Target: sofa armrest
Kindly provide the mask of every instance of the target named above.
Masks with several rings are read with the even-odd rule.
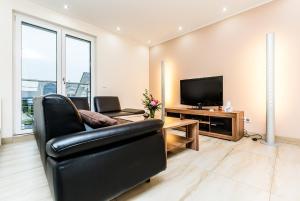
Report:
[[[48,141],[46,147],[47,156],[48,155],[54,158],[59,158],[64,157],[84,151],[105,146],[114,143],[133,138],[150,134],[157,131],[161,129],[163,125],[163,121],[155,119],[151,119],[153,120],[148,120],[137,122],[119,125],[113,126],[97,129],[90,131],[81,132],[55,138]]]

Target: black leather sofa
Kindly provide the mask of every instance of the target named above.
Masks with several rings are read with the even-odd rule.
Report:
[[[76,108],[69,98],[59,95],[49,95],[34,99],[34,132],[37,143],[50,188],[55,201],[93,201],[110,200],[118,196],[162,171],[166,169],[166,157],[165,146],[161,131],[163,124],[162,120],[147,120],[140,122],[119,125],[87,131]]]
[[[139,114],[143,114],[146,112],[143,110],[127,108],[122,110],[120,105],[119,98],[115,96],[95,96],[94,99],[94,103],[95,111],[100,113],[111,117],[124,116]]]

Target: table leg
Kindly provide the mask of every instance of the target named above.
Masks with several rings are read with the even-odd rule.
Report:
[[[188,125],[186,135],[187,138],[192,138],[193,140],[192,142],[186,145],[186,147],[191,149],[196,150],[198,151],[199,149],[199,132],[198,127],[199,127],[198,123],[194,123],[196,124],[192,124]]]

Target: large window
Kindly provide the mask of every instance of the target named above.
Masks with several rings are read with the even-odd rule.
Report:
[[[16,15],[16,46],[15,44],[16,73],[15,83],[16,89],[15,130],[16,134],[28,133],[32,131],[33,123],[33,99],[39,96],[56,93],[74,97],[88,97],[89,101],[92,96],[92,84],[93,54],[94,40],[92,37],[72,31],[67,30],[45,22],[25,17],[26,16]]]

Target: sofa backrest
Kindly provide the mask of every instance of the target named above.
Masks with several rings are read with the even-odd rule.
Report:
[[[77,109],[82,110],[90,110],[89,101],[88,102],[88,97],[69,97],[70,99],[76,107]]]
[[[95,97],[94,98],[94,103],[95,111],[98,112],[102,113],[109,112],[116,112],[121,111],[121,107],[120,105],[119,98],[115,96],[97,96]]]
[[[56,94],[52,94],[41,97],[34,98],[34,132],[38,146],[40,151],[43,164],[45,165],[46,156],[45,147],[47,142],[51,139],[62,136],[78,132],[85,131],[85,127],[80,116],[76,108],[69,98]]]

